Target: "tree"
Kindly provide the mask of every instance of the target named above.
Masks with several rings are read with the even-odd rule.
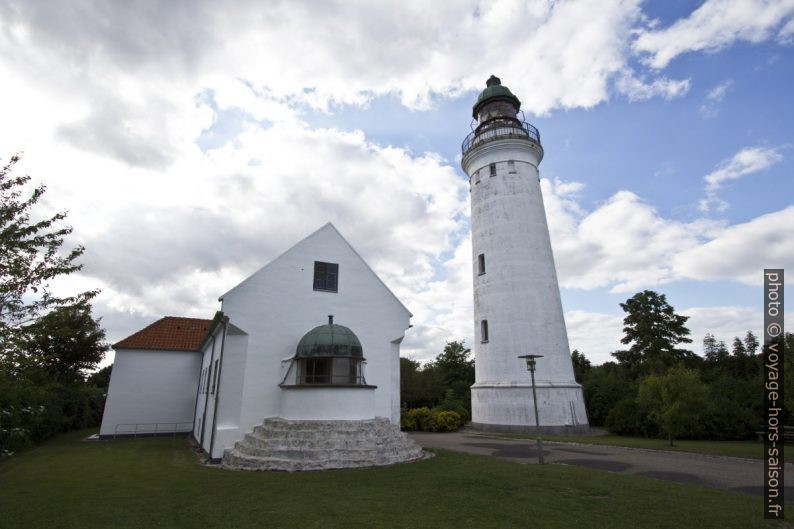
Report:
[[[87,372],[95,368],[102,359],[109,346],[105,341],[105,333],[98,321],[92,317],[90,304],[84,303],[54,309],[34,323],[24,328],[21,341],[25,353],[20,363],[22,369],[44,378],[48,381],[69,384],[83,382]]]
[[[673,439],[695,434],[698,427],[698,422],[706,410],[708,403],[708,387],[701,381],[697,372],[680,367],[674,367],[664,375],[650,375],[641,382],[638,393],[637,402],[640,406],[648,410],[649,417],[669,439],[670,446],[673,446]]]
[[[714,335],[710,333],[706,333],[703,340],[703,349],[705,360],[712,362],[719,362],[723,361],[727,358],[729,353],[725,344],[723,341],[718,341]]]
[[[109,386],[113,365],[111,364],[91,374],[86,378],[86,382],[90,385],[107,390]]]
[[[592,364],[585,356],[576,349],[575,348],[571,355],[575,378],[576,382],[581,384],[583,382],[585,374],[592,368]]]
[[[753,355],[757,353],[759,347],[759,343],[756,337],[752,331],[748,330],[744,340],[745,348],[748,354]]]
[[[743,356],[747,355],[747,351],[745,345],[741,339],[737,335],[734,339],[732,350],[732,354],[735,356]]]
[[[613,354],[620,362],[630,368],[636,375],[649,373],[654,374],[664,373],[670,366],[694,354],[689,351],[676,348],[677,343],[691,343],[690,332],[685,325],[688,317],[675,314],[673,307],[667,303],[665,295],[646,290],[635,295],[619,306],[628,314],[624,319],[624,336],[620,343],[631,345],[628,351],[618,351]]]
[[[470,389],[475,380],[475,372],[474,359],[470,358],[471,350],[465,347],[464,342],[453,341],[447,343],[443,350],[427,368],[433,370],[444,389],[442,397],[446,401],[456,400],[470,413],[471,394]]]
[[[62,253],[64,238],[73,232],[70,226],[58,226],[66,216],[66,212],[61,212],[43,220],[31,221],[31,211],[45,193],[45,186],[41,185],[33,189],[29,196],[23,198],[23,192],[30,179],[28,175],[18,176],[12,175],[13,166],[19,161],[19,156],[12,156],[9,163],[0,169],[0,348],[5,349],[14,335],[23,326],[36,320],[40,314],[54,307],[79,304],[87,301],[96,295],[98,291],[89,291],[68,297],[57,297],[50,291],[49,282],[55,278],[80,270],[82,266],[74,262],[85,251],[81,245]]]

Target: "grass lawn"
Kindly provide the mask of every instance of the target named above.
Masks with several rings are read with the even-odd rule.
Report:
[[[763,459],[763,443],[759,441],[718,441],[696,440],[675,440],[672,448],[666,439],[653,439],[612,435],[568,435],[542,435],[543,440],[617,446],[649,449],[691,452],[725,456],[759,459]],[[487,434],[488,437],[498,437],[528,439],[535,439],[536,436],[521,434]],[[794,445],[786,445],[785,461],[794,463]]]
[[[0,463],[0,528],[9,528],[231,528],[490,528],[713,528],[791,527],[784,522],[762,520],[762,498],[724,491],[562,465],[524,465],[488,457],[439,451],[437,457],[417,463],[374,469],[300,473],[267,473],[233,472],[199,465],[185,438],[164,438],[91,442],[80,441],[89,431],[66,434]],[[794,513],[794,504],[787,504],[790,513]]]

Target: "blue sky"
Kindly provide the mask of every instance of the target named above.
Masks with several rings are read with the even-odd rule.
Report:
[[[403,354],[422,360],[433,358],[448,340],[472,338],[468,184],[459,166],[460,143],[470,130],[471,106],[488,76],[495,73],[522,101],[527,120],[539,128],[545,154],[540,170],[571,345],[599,364],[620,346],[621,302],[643,288],[657,290],[690,319],[696,353],[706,331],[727,342],[750,329],[760,333],[761,269],[794,264],[794,110],[789,93],[794,85],[794,1],[727,0],[685,1],[449,2],[429,7],[423,3],[288,2],[263,12],[253,3],[152,3],[145,9],[80,1],[66,3],[0,1],[0,73],[9,96],[0,101],[0,157],[24,150],[24,170],[49,186],[48,204],[53,210],[69,208],[75,243],[86,245],[85,270],[56,288],[103,288],[95,306],[114,342],[163,315],[212,317],[218,296],[326,221],[332,221],[414,313],[414,325],[403,344]]]

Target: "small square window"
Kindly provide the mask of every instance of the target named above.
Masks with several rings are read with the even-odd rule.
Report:
[[[485,274],[485,259],[484,254],[479,254],[478,257],[478,274],[481,275]]]
[[[337,292],[338,288],[338,264],[332,263],[319,262],[315,261],[314,266],[314,271],[313,290],[320,291]]]
[[[491,177],[496,176],[496,165],[495,163],[491,163],[489,166],[490,175]]]
[[[481,320],[481,343],[487,343],[489,340],[488,325],[488,321],[486,320]]]

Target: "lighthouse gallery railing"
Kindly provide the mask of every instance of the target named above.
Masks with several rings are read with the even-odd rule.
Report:
[[[529,123],[516,121],[506,122],[501,122],[490,126],[487,122],[470,134],[465,138],[461,146],[462,154],[465,156],[468,151],[482,144],[499,139],[512,138],[518,138],[527,139],[540,145],[540,135],[538,129]]]

